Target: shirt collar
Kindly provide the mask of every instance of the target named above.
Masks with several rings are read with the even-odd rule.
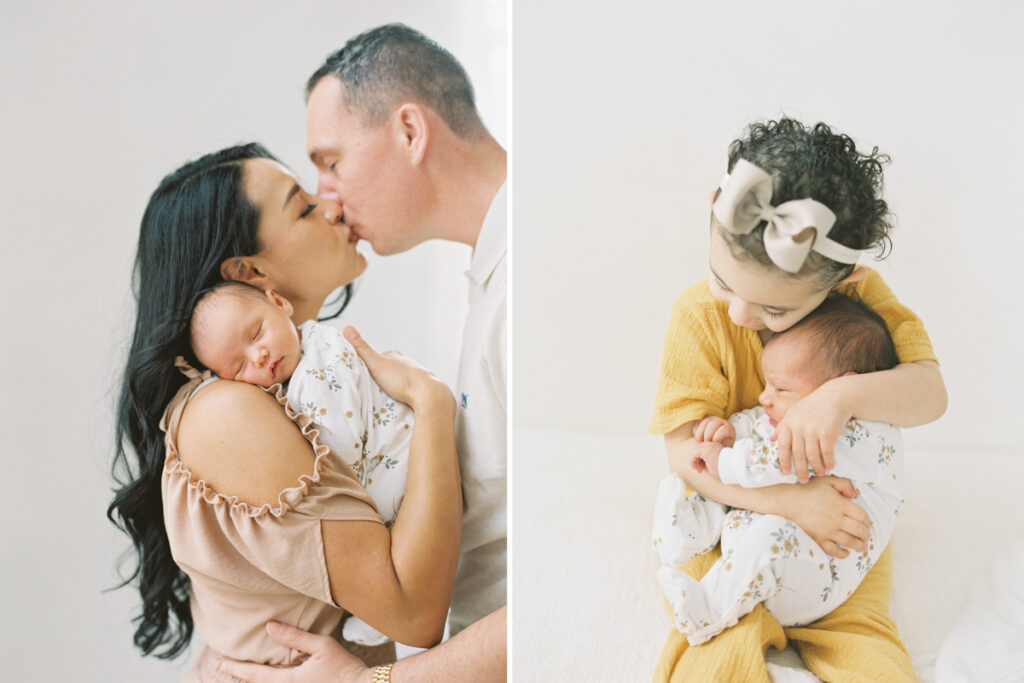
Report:
[[[473,253],[469,269],[464,274],[477,286],[484,284],[489,278],[506,253],[507,195],[507,182],[500,187],[493,200],[482,224]]]

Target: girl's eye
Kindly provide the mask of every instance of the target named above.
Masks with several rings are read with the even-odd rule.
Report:
[[[317,206],[316,204],[308,204],[306,208],[302,212],[300,215],[300,218],[304,218],[310,214]]]
[[[712,274],[711,279],[714,286],[724,291],[729,291],[728,288],[716,275]]]
[[[788,311],[775,311],[768,309],[764,309],[764,314],[770,318],[779,318],[785,315]]]

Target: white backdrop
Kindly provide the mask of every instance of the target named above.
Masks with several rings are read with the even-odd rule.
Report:
[[[898,296],[924,319],[941,362],[950,397],[948,414],[935,424],[906,432],[908,444],[1023,451],[1013,431],[1024,373],[1015,356],[1024,327],[1021,276],[1024,236],[1018,203],[1024,181],[1024,100],[1020,88],[1024,49],[1017,36],[1024,22],[1020,3],[876,2],[616,2],[559,3],[517,0],[514,13],[515,225],[515,428],[564,429],[595,433],[643,433],[650,418],[663,340],[672,301],[690,284],[707,274],[708,195],[724,174],[727,147],[749,121],[785,113],[808,122],[823,121],[892,155],[884,194],[898,218],[892,256],[877,266]]]
[[[2,353],[12,394],[2,419],[7,515],[2,530],[4,615],[0,629],[0,679],[7,681],[178,681],[181,669],[158,660],[142,659],[131,643],[131,618],[139,607],[135,589],[100,593],[116,583],[115,559],[129,544],[103,517],[110,498],[109,464],[113,453],[113,409],[133,318],[128,278],[145,201],[163,175],[201,153],[249,139],[261,140],[315,190],[315,172],[304,153],[304,82],[328,54],[363,29],[400,20],[436,39],[462,62],[473,81],[484,121],[502,144],[506,143],[506,5],[504,0],[446,0],[442,2],[202,2],[149,3],[126,0],[80,2],[0,4],[0,211],[6,258],[1,274],[5,326]],[[453,382],[464,313],[469,248],[436,242],[385,260],[369,253],[370,266],[346,319],[358,323],[366,336],[383,348],[400,348]]]

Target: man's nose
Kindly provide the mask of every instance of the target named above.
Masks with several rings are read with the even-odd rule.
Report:
[[[341,200],[340,196],[337,190],[337,184],[335,180],[327,174],[320,172],[318,175],[317,196],[330,200],[340,204]]]

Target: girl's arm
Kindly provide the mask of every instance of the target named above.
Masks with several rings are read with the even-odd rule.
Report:
[[[670,469],[681,477],[688,487],[711,499],[723,504],[766,514],[780,515],[796,523],[829,554],[842,558],[849,554],[842,546],[863,551],[867,549],[870,519],[862,507],[847,499],[857,494],[848,480],[834,477],[817,477],[805,485],[786,484],[757,488],[746,488],[736,485],[726,485],[706,472],[698,473],[690,465],[697,443],[692,431],[697,421],[684,424],[664,436]]]
[[[777,428],[774,437],[777,441],[781,472],[788,475],[791,463],[801,483],[807,481],[809,464],[817,472],[829,472],[834,465],[834,447],[846,424],[851,418],[892,423],[898,427],[913,427],[929,423],[941,417],[947,407],[947,394],[938,364],[930,359],[901,364],[889,370],[862,374],[852,374],[832,379],[792,406]]]
[[[457,563],[460,540],[462,504],[458,463],[454,442],[455,401],[446,386],[427,372],[395,356],[378,355],[364,342],[351,339],[379,384],[390,394],[413,407],[416,417],[411,440],[406,494],[391,533],[379,522],[322,520],[324,555],[333,601],[397,641],[424,648],[441,640]],[[218,491],[254,505],[277,504],[280,491],[296,485],[299,475],[313,475],[314,455],[310,445],[271,395],[254,386],[221,380],[200,392],[188,403],[178,431],[179,453],[190,469]]]

